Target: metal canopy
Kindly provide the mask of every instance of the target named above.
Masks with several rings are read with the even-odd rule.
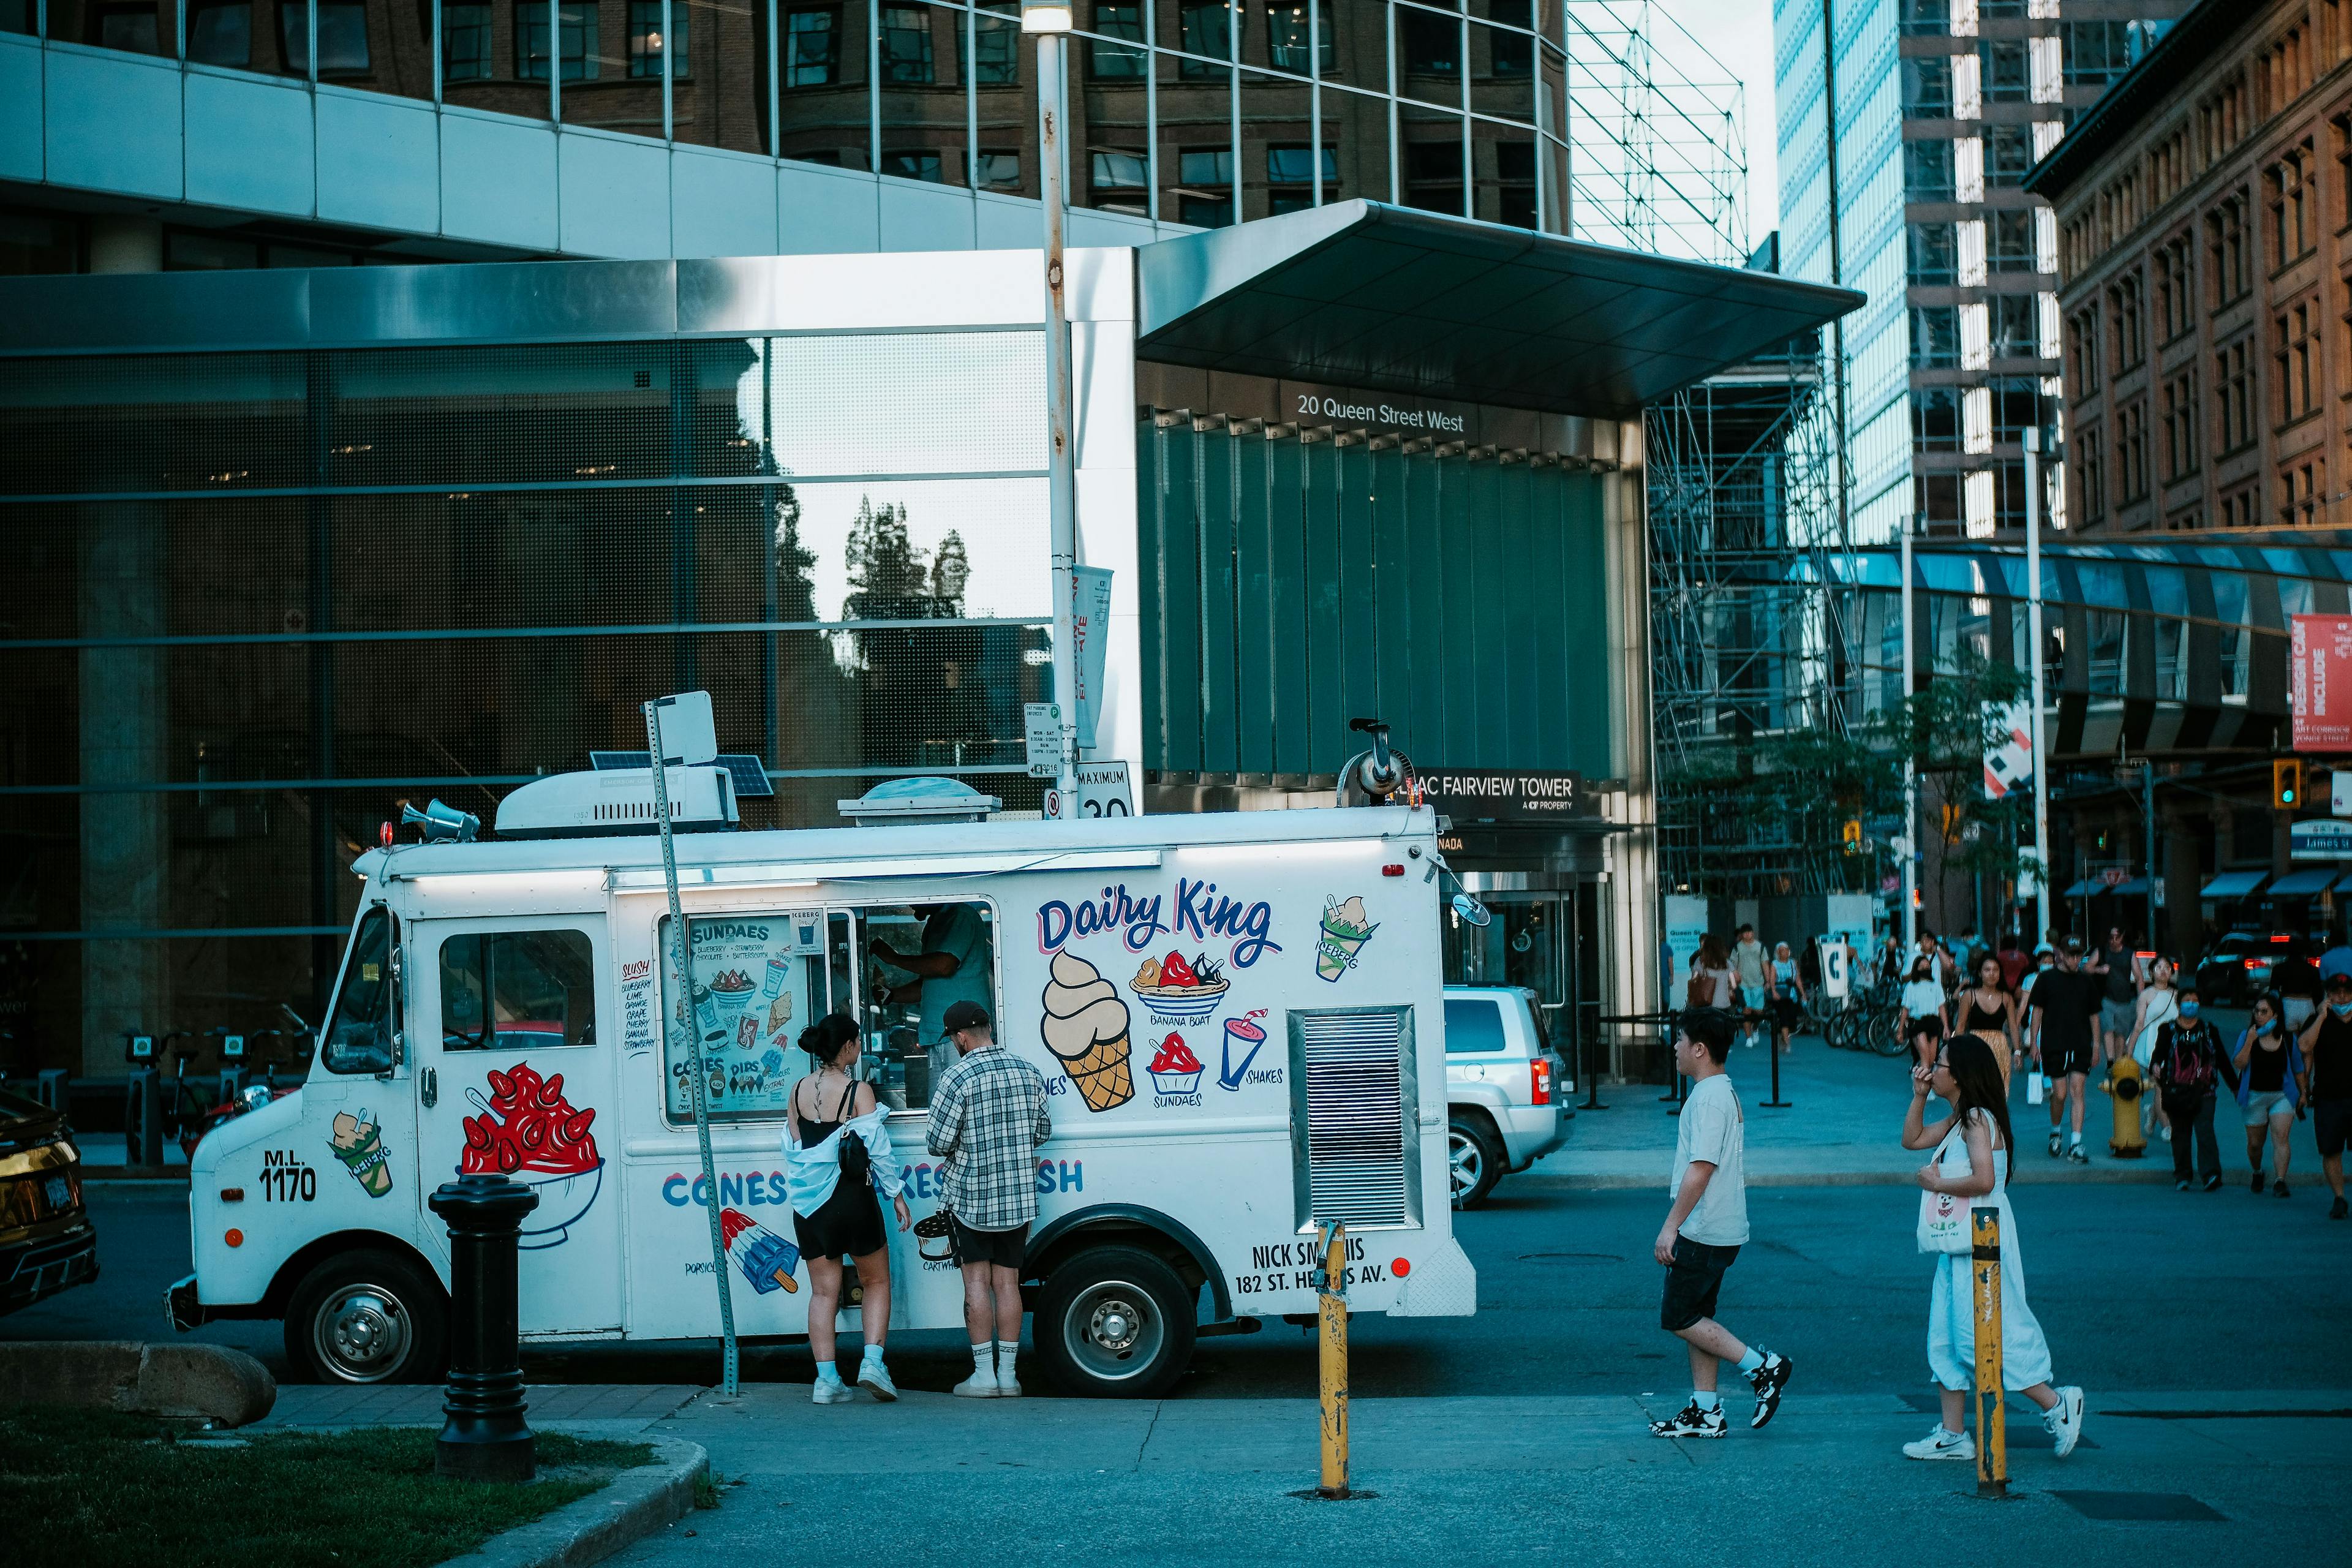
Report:
[[[1767,274],[1650,256],[1359,199],[1150,245],[1139,249],[1139,357],[1231,373],[1566,414],[1623,416],[1863,305],[1864,294]]]

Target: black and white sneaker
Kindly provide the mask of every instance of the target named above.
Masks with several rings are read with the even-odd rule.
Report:
[[[2258,1168],[2252,1173],[2251,1190],[2254,1195],[2261,1195],[2265,1192],[2266,1183],[2263,1172]]]
[[[2191,1184],[2189,1180],[2186,1178],[2177,1178],[2175,1184],[2176,1192],[2189,1192]]]
[[[2202,1190],[2206,1192],[2212,1192],[2220,1190],[2223,1184],[2221,1175],[2217,1172],[2209,1174],[2204,1181]]]
[[[1751,1428],[1760,1428],[1773,1418],[1792,1370],[1792,1362],[1777,1352],[1765,1352],[1762,1363],[1747,1375],[1756,1395],[1756,1403],[1751,1417]]]
[[[2049,1135],[2048,1143],[2048,1153],[2054,1158],[2061,1156],[2063,1152],[2063,1134],[2054,1129]]]
[[[1720,1405],[1710,1410],[1702,1410],[1693,1402],[1670,1419],[1654,1421],[1650,1425],[1653,1436],[1674,1438],[1687,1437],[1721,1438],[1727,1435],[1727,1422]]]
[[[2068,1147],[2065,1157],[2069,1162],[2080,1164],[2088,1164],[2089,1157],[2083,1144],[2075,1142]]]

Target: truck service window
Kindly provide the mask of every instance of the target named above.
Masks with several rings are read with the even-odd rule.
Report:
[[[585,932],[573,930],[470,932],[446,938],[439,951],[443,1049],[509,1051],[594,1044],[594,975],[592,941]]]
[[[392,1037],[395,1011],[391,957],[396,940],[395,921],[384,906],[376,905],[362,918],[355,933],[335,1007],[323,1037],[321,1058],[328,1071],[343,1074],[375,1074],[393,1070]]]
[[[954,1045],[941,1039],[941,1021],[949,1006],[960,999],[976,1002],[994,1021],[1000,1015],[994,983],[993,912],[989,905],[976,901],[868,907],[858,911],[866,969],[864,1031],[867,1072],[886,1101],[901,1110],[922,1110],[929,1104],[931,1087],[958,1058]]]
[[[1499,1006],[1493,1001],[1448,998],[1444,1003],[1445,1048],[1448,1055],[1502,1051],[1506,1043]]]
[[[801,1031],[830,1009],[851,1007],[848,961],[852,944],[850,916],[816,910],[782,910],[689,917],[688,1023],[702,1043],[707,1112],[714,1121],[783,1118],[793,1087],[809,1069],[810,1060],[796,1046]],[[666,1026],[667,1116],[673,1124],[692,1121],[690,1040]],[[665,1025],[674,1016],[678,989],[667,917],[656,932],[663,962]]]

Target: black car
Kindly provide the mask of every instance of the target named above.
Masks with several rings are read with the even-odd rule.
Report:
[[[2246,1002],[2272,988],[2273,970],[2280,963],[2301,952],[2301,946],[2290,933],[2281,932],[2234,931],[2222,936],[2198,963],[2197,985],[2202,999],[2229,1005]]]
[[[0,1316],[98,1278],[96,1237],[83,1203],[80,1159],[62,1111],[0,1088]]]

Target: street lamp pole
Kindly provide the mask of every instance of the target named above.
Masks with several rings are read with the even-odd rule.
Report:
[[[2048,808],[2049,791],[2044,719],[2044,640],[2041,553],[2041,491],[2038,429],[2022,431],[2025,489],[2031,693],[2030,735],[2032,747],[2036,872],[2034,878],[2035,928],[2027,950],[2035,951],[2050,931],[2049,902],[2050,850]]]
[[[1055,699],[1059,710],[1060,740],[1057,786],[1065,817],[1076,820],[1077,695],[1074,577],[1076,552],[1074,433],[1074,378],[1065,285],[1065,147],[1066,100],[1066,37],[1074,23],[1070,0],[1022,0],[1022,30],[1036,36],[1040,179],[1045,233],[1045,292],[1052,591],[1054,597],[1052,647]]]
[[[1916,717],[1910,707],[1916,690],[1913,567],[1914,518],[1907,512],[1903,518],[1900,548],[1903,694],[1906,705],[1904,728],[1903,789],[1905,820],[1902,838],[1901,894],[1906,970],[1916,944],[1917,928],[1916,898],[1918,855],[1918,811],[1915,735]]]

